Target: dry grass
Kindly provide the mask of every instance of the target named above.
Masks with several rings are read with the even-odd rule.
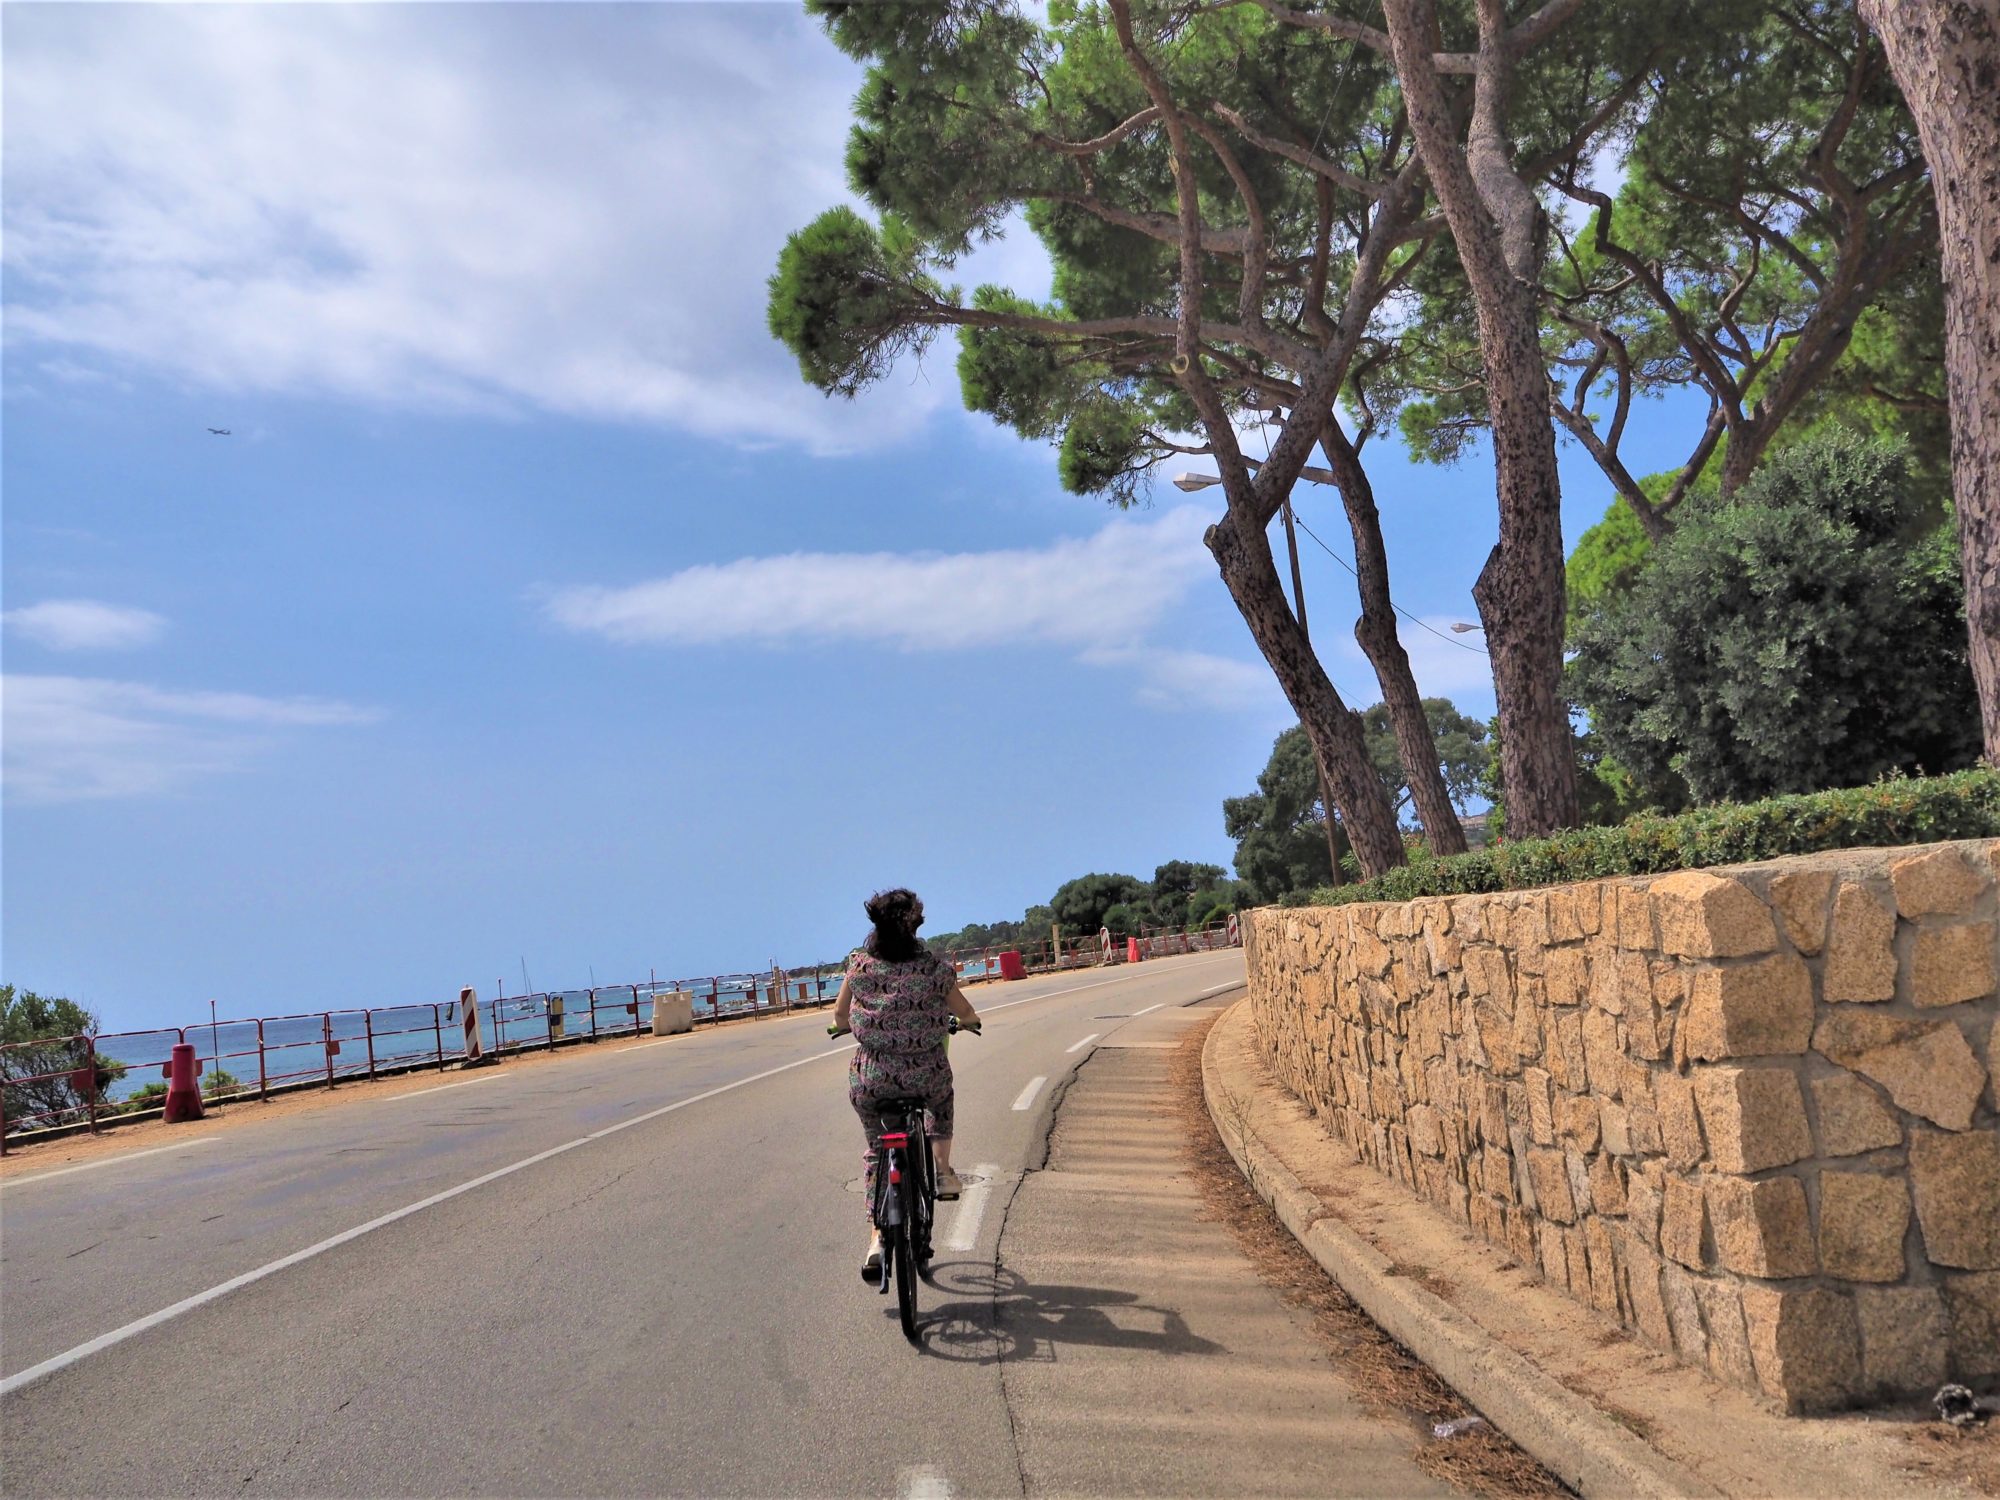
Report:
[[[1228,1225],[1237,1243],[1266,1284],[1307,1315],[1334,1362],[1362,1401],[1377,1413],[1410,1424],[1418,1440],[1414,1460],[1423,1471],[1470,1494],[1501,1496],[1562,1496],[1571,1493],[1552,1474],[1490,1425],[1444,1441],[1430,1437],[1431,1424],[1472,1414],[1453,1390],[1381,1330],[1303,1248],[1245,1181],[1210,1119],[1202,1093],[1201,1052],[1211,1022],[1192,1031],[1178,1048],[1171,1074],[1175,1104],[1184,1122],[1193,1177],[1209,1216]]]
[[[1908,1433],[1917,1472],[1933,1480],[1954,1482],[1983,1495],[2000,1496],[2000,1420],[1989,1419],[1985,1424],[1957,1430],[1940,1422],[1928,1421],[1912,1427]]]

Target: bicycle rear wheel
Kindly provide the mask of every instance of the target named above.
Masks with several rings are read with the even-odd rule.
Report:
[[[935,1215],[935,1195],[936,1173],[934,1156],[930,1140],[927,1134],[923,1139],[924,1178],[919,1197],[922,1209],[918,1222],[915,1250],[916,1265],[920,1275],[927,1282],[932,1282],[933,1234]]]
[[[918,1327],[916,1313],[916,1268],[913,1247],[914,1228],[906,1219],[905,1223],[896,1229],[893,1240],[894,1274],[901,1325],[906,1338],[913,1343],[918,1342]]]

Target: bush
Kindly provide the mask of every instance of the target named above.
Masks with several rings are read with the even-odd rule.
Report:
[[[1940,777],[1890,780],[1863,787],[1700,808],[1673,816],[1642,816],[1617,826],[1572,830],[1544,839],[1505,843],[1447,859],[1421,858],[1364,883],[1336,888],[1324,887],[1286,899],[1285,905],[1330,905],[1500,891],[1626,875],[1647,875],[1705,866],[1733,864],[1845,848],[2000,836],[2000,772],[1982,768]]]
[[[1593,735],[1642,792],[1682,780],[1698,802],[1737,801],[1867,783],[1888,775],[1950,772],[1978,761],[1981,724],[1970,670],[1956,540],[1911,481],[1903,448],[1829,433],[1771,456],[1734,497],[1688,500],[1671,537],[1654,548],[1638,577],[1588,611],[1570,632],[1569,691],[1588,714]],[[1647,794],[1648,804],[1671,807],[1671,799]]]

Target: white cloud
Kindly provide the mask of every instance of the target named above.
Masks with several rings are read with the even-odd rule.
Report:
[[[857,71],[794,6],[45,7],[8,15],[6,253],[9,339],[40,348],[43,366],[73,381],[99,366],[156,371],[220,393],[273,391],[445,409],[548,412],[667,425],[751,445],[786,440],[828,453],[865,446],[910,428],[945,399],[936,387],[893,382],[857,403],[829,402],[808,388],[764,326],[764,283],[786,234],[847,195],[840,161]]]
[[[0,613],[0,620],[6,627],[50,649],[63,651],[125,649],[147,645],[158,639],[168,623],[162,616],[137,608],[81,599],[48,601]]]
[[[1123,652],[1090,654],[1086,660],[1107,665],[1131,665],[1141,673],[1141,685],[1136,696],[1141,703],[1172,709],[1209,709],[1230,712],[1265,710],[1287,715],[1290,711],[1276,679],[1266,663],[1199,652],[1146,648]]]
[[[1157,707],[1245,711],[1283,705],[1276,683],[1265,664],[1194,651],[1161,649],[1146,640],[1214,567],[1200,539],[1211,517],[1197,506],[1182,506],[1149,519],[1116,518],[1091,537],[1059,540],[1043,547],[948,554],[794,554],[691,567],[659,579],[623,587],[587,586],[552,591],[541,603],[545,618],[563,628],[621,643],[666,645],[867,643],[908,651],[945,651],[1015,645],[1061,647],[1087,665],[1127,670],[1137,677],[1137,701]]]
[[[196,778],[236,770],[275,745],[288,730],[366,724],[379,717],[376,711],[332,700],[300,697],[281,699],[229,692],[167,690],[136,683],[62,676],[9,674],[0,681],[0,715],[4,715],[5,795],[15,805],[142,796],[174,791]]]
[[[911,650],[945,650],[1039,642],[1093,650],[1130,647],[1179,603],[1193,583],[1212,568],[1200,538],[1210,518],[1196,507],[1180,507],[1147,521],[1115,519],[1092,537],[1060,540],[1041,548],[953,554],[800,553],[688,568],[664,578],[625,587],[582,587],[556,591],[545,603],[547,618],[562,626],[624,643],[672,643],[865,641]]]
[[[1483,633],[1452,633],[1450,624],[1477,618],[1476,614],[1418,616],[1421,625],[1407,617],[1398,618],[1397,630],[1422,696],[1452,697],[1466,712],[1483,712],[1493,701],[1492,669]],[[1350,663],[1359,664],[1360,673],[1348,673],[1368,696],[1359,699],[1356,706],[1374,703],[1382,696],[1359,645],[1348,635],[1342,638],[1341,651]]]

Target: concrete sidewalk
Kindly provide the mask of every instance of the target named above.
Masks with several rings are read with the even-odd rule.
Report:
[[[1264,1285],[1223,1224],[1207,1217],[1185,1155],[1186,1132],[1168,1077],[1181,1036],[1213,1009],[1167,1009],[1096,1050],[1080,1067],[1059,1103],[1047,1164],[1025,1176],[1006,1209],[995,1292],[1001,1371],[1027,1495],[1452,1495],[1411,1461],[1421,1439],[1415,1427],[1366,1411],[1304,1319]]]
[[[1783,1416],[1758,1397],[1720,1384],[1635,1339],[1623,1327],[1563,1296],[1387,1178],[1358,1163],[1269,1072],[1257,1050],[1248,1005],[1239,1002],[1214,1026],[1204,1050],[1204,1086],[1217,1129],[1254,1187],[1317,1260],[1374,1319],[1538,1459],[1585,1495],[1874,1496],[1992,1495],[2000,1478],[2000,1425],[1958,1434],[1919,1409],[1813,1418]]]

